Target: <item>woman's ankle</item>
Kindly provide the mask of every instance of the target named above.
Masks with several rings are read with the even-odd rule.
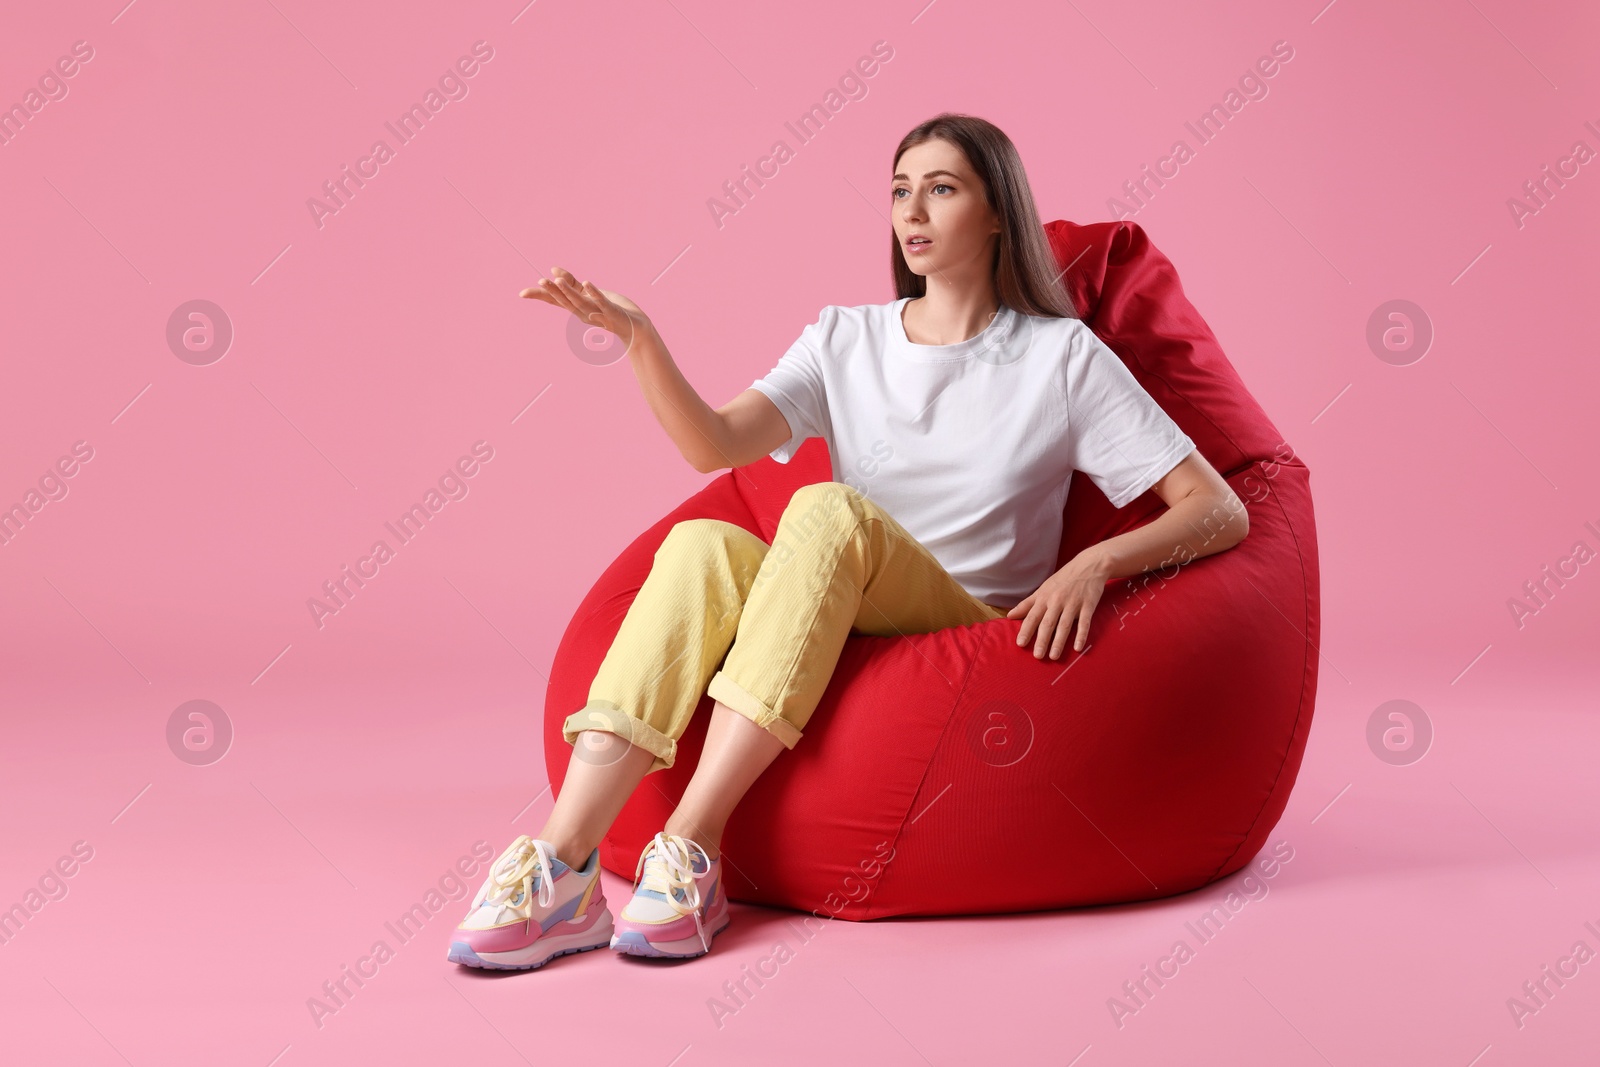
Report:
[[[714,862],[720,856],[720,835],[714,836],[705,833],[687,824],[679,825],[669,820],[663,831],[670,836],[678,836],[693,842],[701,847],[707,855],[708,859]]]
[[[582,869],[597,845],[557,836],[538,837],[553,845],[555,858],[575,869]]]

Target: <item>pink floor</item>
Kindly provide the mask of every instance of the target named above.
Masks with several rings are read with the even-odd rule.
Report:
[[[0,109],[38,88],[31,119],[0,146],[0,510],[35,493],[39,506],[0,557],[0,1065],[564,1064],[1201,1065],[1532,1067],[1600,1064],[1600,490],[1594,428],[1600,121],[1596,5],[1279,3],[878,3],[593,5],[480,0],[449,4],[115,0],[10,6],[0,38]],[[665,967],[597,950],[518,975],[472,973],[444,961],[464,900],[447,901],[403,944],[390,929],[464,858],[538,830],[551,802],[540,739],[546,676],[565,625],[596,577],[634,537],[707,482],[671,449],[622,354],[573,329],[571,315],[515,296],[557,264],[644,307],[697,391],[719,406],[766,373],[823,305],[887,302],[888,164],[904,132],[946,107],[994,120],[1018,145],[1043,220],[1131,217],[1171,260],[1244,381],[1312,472],[1323,591],[1320,687],[1303,768],[1267,850],[1277,867],[1159,902],[1053,913],[800,927],[797,914],[740,905],[710,956]],[[494,451],[420,535],[331,618],[307,605],[479,441]],[[309,207],[434,85],[453,95],[334,215]],[[1129,217],[1125,191],[1236,86],[1249,100]],[[740,203],[724,191],[830,93],[833,118]],[[1398,764],[1368,727],[1390,700],[1414,701],[1432,728]],[[174,713],[196,699],[221,708],[207,763],[190,762]],[[975,863],[1028,864],[952,840],[951,886]],[[184,336],[195,299],[233,333]],[[1182,939],[1190,951],[1159,987],[1147,977]],[[1220,905],[1227,922],[1204,942],[1191,929]],[[360,986],[344,977],[387,943]],[[626,900],[626,878],[606,876],[612,907]],[[448,73],[467,54],[481,57],[465,82]]]
[[[1189,895],[1126,906],[996,917],[800,926],[799,914],[740,904],[709,956],[663,965],[599,951],[560,958],[538,972],[487,975],[444,963],[446,942],[465,905],[452,901],[403,942],[391,925],[482,839],[497,851],[517,832],[535,832],[549,805],[527,710],[533,687],[392,690],[377,684],[334,698],[284,694],[237,708],[235,749],[211,767],[186,767],[151,739],[149,710],[106,718],[91,704],[58,699],[6,706],[12,745],[31,754],[5,781],[7,901],[19,897],[80,840],[93,855],[0,951],[0,993],[7,1007],[0,1063],[442,1063],[489,1057],[538,1063],[553,1050],[588,1050],[604,1063],[968,1063],[1581,1064],[1594,1048],[1600,989],[1593,960],[1518,1025],[1506,1002],[1561,961],[1578,941],[1600,945],[1600,861],[1595,851],[1600,735],[1591,699],[1479,695],[1438,706],[1432,750],[1410,767],[1380,763],[1361,740],[1368,707],[1340,684],[1327,690],[1299,786],[1266,851],[1284,857],[1269,878],[1237,876]],[[391,956],[338,1006],[322,990],[380,942]],[[515,742],[478,757],[474,772],[456,765],[461,734],[498,729]],[[349,720],[353,709],[372,732],[306,731],[299,722]],[[1171,976],[1136,1001],[1123,989],[1160,965]],[[613,910],[626,898],[627,879],[605,875]],[[975,841],[959,843],[973,863],[1000,861]],[[1202,916],[1220,903],[1227,920],[1196,935]],[[1193,952],[1185,962],[1157,964],[1182,939]],[[406,732],[379,728],[388,716],[416,724]],[[743,980],[750,993],[731,997],[724,984]]]

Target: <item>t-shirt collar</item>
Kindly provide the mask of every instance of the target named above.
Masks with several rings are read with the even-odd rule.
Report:
[[[918,362],[938,362],[969,359],[987,343],[984,330],[964,341],[943,345],[928,345],[911,342],[905,331],[902,313],[911,297],[901,297],[889,305],[891,346],[901,357]],[[1014,310],[1002,303],[995,319],[988,329],[1008,331],[1001,336],[1007,336],[1012,325],[1009,317],[1016,315]]]

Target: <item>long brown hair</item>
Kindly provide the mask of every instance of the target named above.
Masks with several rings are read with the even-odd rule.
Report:
[[[999,302],[1019,312],[1036,316],[1081,318],[1060,278],[1063,273],[1045,234],[1019,154],[1010,138],[992,123],[974,116],[946,111],[918,125],[905,135],[894,153],[892,173],[907,149],[934,139],[945,140],[960,149],[982,183],[988,206],[997,213],[1001,224],[992,277]],[[899,240],[891,229],[891,266],[897,297],[920,297],[926,293],[926,279],[909,269]]]

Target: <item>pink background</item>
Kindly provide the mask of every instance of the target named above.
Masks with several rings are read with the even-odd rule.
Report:
[[[570,1051],[628,1063],[979,1062],[1580,1063],[1596,1055],[1600,961],[1591,961],[1519,1029],[1505,1002],[1600,926],[1595,639],[1600,621],[1600,564],[1588,564],[1519,629],[1507,602],[1600,527],[1593,421],[1600,163],[1591,162],[1519,228],[1506,202],[1600,126],[1593,5],[1423,4],[707,4],[210,4],[112,0],[8,12],[0,39],[0,105],[18,101],[81,39],[94,55],[0,152],[5,204],[0,506],[19,502],[78,440],[94,454],[1,550],[1,907],[20,901],[78,840],[94,854],[0,951],[0,1060],[9,1063],[421,1063]],[[550,810],[539,740],[545,673],[572,609],[621,547],[707,480],[683,462],[652,417],[626,362],[577,358],[566,313],[516,296],[556,263],[643,306],[695,388],[719,405],[767,371],[822,305],[890,301],[885,254],[891,150],[908,128],[945,108],[990,118],[1018,143],[1044,219],[1107,220],[1118,193],[1281,40],[1294,58],[1133,217],[1172,260],[1246,382],[1313,472],[1323,572],[1321,701],[1297,789],[1272,839],[1295,850],[1270,889],[1119,1029],[1106,1003],[1244,877],[1141,906],[957,920],[835,924],[798,949],[785,912],[741,905],[710,957],[664,968],[589,952],[510,978],[457,970],[443,954],[466,902],[450,902],[320,1029],[306,1005],[479,840],[496,853]],[[456,500],[319,629],[306,604],[480,439],[495,451]],[[481,39],[494,53],[425,128],[319,229],[305,203],[336,177]],[[1368,717],[1396,697],[1424,708],[1435,734],[1425,759],[1394,767],[1367,747]],[[220,705],[236,733],[223,760],[193,767],[168,749],[167,720],[194,698]],[[220,361],[191,366],[167,347],[167,319],[194,298],[219,304],[236,334]],[[1419,304],[1435,334],[1421,360],[1394,367],[1367,347],[1367,319],[1394,298]],[[881,40],[894,51],[810,144],[786,129]],[[706,1004],[786,938],[797,953],[748,1005],[718,1027]],[[782,137],[797,154],[720,228],[707,204]],[[1008,862],[964,841],[970,862]],[[614,909],[629,886],[607,875]]]

